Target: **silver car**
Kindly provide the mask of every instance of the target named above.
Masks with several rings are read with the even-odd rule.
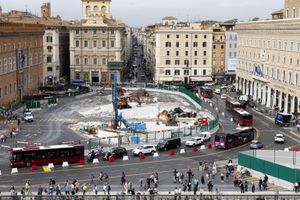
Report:
[[[256,140],[252,140],[250,144],[250,149],[262,149],[263,147],[263,143],[260,141]]]

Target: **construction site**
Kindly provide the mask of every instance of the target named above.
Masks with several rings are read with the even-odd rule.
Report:
[[[201,126],[201,119],[204,117],[208,118],[208,121],[213,119],[213,116],[203,111],[184,96],[176,94],[180,92],[168,92],[161,90],[151,90],[145,89],[113,87],[116,83],[112,85],[107,84],[98,90],[95,95],[87,99],[81,104],[80,108],[76,108],[72,116],[77,118],[76,123],[68,125],[71,129],[90,138],[100,139],[105,142],[109,142],[110,144],[117,143],[119,137],[123,137],[130,141],[130,137],[138,135],[142,137],[144,134],[155,133],[155,139],[171,137],[172,130],[183,128]]]

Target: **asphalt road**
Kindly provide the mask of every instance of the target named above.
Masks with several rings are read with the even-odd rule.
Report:
[[[19,169],[19,174],[10,174],[9,162],[7,158],[2,158],[6,162],[1,162],[0,167],[2,174],[0,177],[0,187],[3,190],[13,185],[17,187],[23,187],[26,180],[30,180],[33,186],[46,185],[51,177],[61,184],[66,180],[72,180],[77,179],[81,183],[89,183],[92,174],[96,176],[102,171],[107,173],[110,178],[110,184],[113,185],[113,190],[120,188],[120,178],[123,170],[126,174],[127,179],[137,185],[139,178],[145,178],[157,170],[159,174],[159,185],[163,185],[161,190],[170,190],[174,188],[172,181],[173,171],[175,169],[184,173],[190,168],[194,171],[195,175],[201,175],[197,170],[199,161],[207,160],[211,162],[215,161],[232,159],[237,157],[237,153],[241,151],[249,150],[248,144],[228,150],[208,149],[197,152],[191,152],[191,148],[186,148],[186,154],[179,154],[179,148],[176,152],[174,156],[170,156],[168,152],[159,152],[160,158],[153,158],[150,154],[146,159],[142,160],[129,154],[129,161],[117,160],[111,163],[102,161],[95,165],[88,163],[84,166],[80,166],[76,164],[72,165],[68,168],[64,168],[55,165],[55,169],[50,172],[46,172],[40,167],[36,172],[26,168]],[[59,115],[59,120],[51,120],[47,122],[39,122],[39,120],[31,124],[26,124],[22,126],[22,131],[23,135],[18,136],[18,141],[22,138],[31,138],[32,143],[37,142],[56,144],[57,142],[81,139],[83,139],[64,126],[70,113],[70,106],[80,104],[83,99],[65,99],[60,102],[59,106],[47,109],[34,117],[37,119],[57,119]],[[254,116],[254,125],[258,130],[257,138],[262,141],[265,145],[264,149],[281,149],[291,146],[300,144],[299,138],[293,136],[289,134],[288,130],[276,126],[263,116],[257,114],[249,110]],[[225,130],[231,130],[236,126],[214,109],[210,108],[209,103],[203,103],[203,107],[211,110],[215,115],[219,114],[221,126]],[[279,131],[283,132],[287,138],[286,144],[274,144],[274,134]],[[220,184],[220,181],[216,181],[216,185],[221,184],[217,187],[221,187],[223,191],[228,190],[234,190],[234,187],[229,183]],[[212,99],[212,103],[216,104],[221,110],[225,110],[223,101],[219,100],[217,104],[216,99]],[[95,183],[100,184],[100,182]]]

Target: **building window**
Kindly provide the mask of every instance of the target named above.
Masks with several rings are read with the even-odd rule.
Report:
[[[87,28],[86,30],[85,28],[84,33],[87,34],[88,32]]]
[[[292,17],[295,18],[296,18],[296,10],[297,9],[293,8],[292,13]]]
[[[185,47],[189,47],[188,42],[185,42]]]
[[[195,37],[196,40],[198,37],[198,35],[193,36]]]
[[[114,35],[115,33],[115,31],[113,30],[111,30],[111,35]]]
[[[75,57],[75,64],[78,65],[80,64],[80,58],[79,57]]]
[[[78,73],[75,73],[75,79],[78,79],[76,80],[80,79],[80,73],[76,72]]]
[[[283,82],[286,82],[286,73],[287,72],[283,71]]]
[[[207,47],[207,42],[203,42],[202,45],[202,47]]]
[[[280,71],[281,70],[277,69],[277,80],[281,81],[280,80]]]
[[[185,56],[188,56],[188,51],[185,51]]]
[[[206,70],[204,68],[203,73],[204,77],[206,74]]]
[[[197,70],[195,69],[194,71],[194,75],[197,75]]]
[[[90,16],[91,8],[89,5],[87,6],[86,7],[86,16],[90,17],[88,16]]]
[[[167,64],[165,65],[170,65],[171,63],[171,61],[167,59],[165,63]]]
[[[106,32],[107,31],[103,29],[102,32],[102,34],[105,34]]]
[[[184,70],[184,75],[189,75],[189,70]]]
[[[298,85],[299,75],[297,74],[296,73],[295,84],[297,87]]]
[[[111,42],[111,48],[114,48],[115,46],[115,41],[113,39]]]
[[[75,33],[78,37],[79,33],[79,30],[75,30]]]
[[[106,58],[102,58],[102,65],[106,65],[107,61],[106,63],[107,59]]]
[[[47,56],[47,63],[52,63],[52,56]]]
[[[203,38],[206,39],[207,37],[207,35],[204,35]]]
[[[178,49],[179,45],[179,42],[176,42],[176,46]]]
[[[207,54],[207,52],[205,51],[203,51],[203,56],[206,56]]]
[[[189,37],[190,36],[186,34],[185,38],[186,37],[187,40]]]
[[[197,56],[198,54],[198,52],[196,51],[194,51],[194,56]]]
[[[93,64],[96,65],[97,65],[97,57],[94,57],[93,60]]]
[[[203,65],[206,65],[206,60],[203,60]]]
[[[224,47],[225,46],[221,45],[221,49],[224,49]]]
[[[47,67],[47,72],[52,72],[53,70],[53,68],[51,67]]]
[[[47,43],[52,43],[53,41],[53,37],[51,36],[47,36],[46,39]]]
[[[97,48],[97,40],[94,40],[93,43],[93,47],[96,48]]]
[[[175,70],[175,76],[178,75],[180,75],[180,70]]]
[[[165,45],[165,47],[171,47],[171,42],[166,42]]]
[[[76,40],[75,42],[75,46],[78,47],[80,47],[80,43],[79,40]]]
[[[170,51],[166,51],[166,55],[169,56],[170,56]]]
[[[198,43],[196,42],[194,42],[193,45],[193,47],[198,47]]]
[[[176,51],[176,56],[179,56],[179,51]]]
[[[179,39],[179,34],[178,35],[177,33],[176,38]]]
[[[180,60],[175,60],[175,65],[180,65]]]
[[[102,47],[105,48],[106,48],[106,41],[104,40],[102,40]]]
[[[0,99],[2,96],[2,89],[0,87]]]
[[[171,75],[171,71],[169,70],[165,70],[165,75]]]
[[[84,40],[84,47],[87,48],[88,46],[88,40]]]
[[[194,60],[194,65],[197,65],[198,63],[198,61],[196,60]]]
[[[168,35],[167,33],[167,39],[171,38],[170,37],[169,33]]]
[[[292,72],[289,72],[289,84],[292,84]]]
[[[84,59],[84,64],[87,65],[88,65],[88,58],[86,56]]]
[[[97,30],[93,30],[93,35],[96,36],[97,36]]]
[[[52,46],[47,46],[48,53],[52,53],[52,48],[53,50]]]
[[[187,68],[189,65],[189,60],[184,60],[184,64]]]

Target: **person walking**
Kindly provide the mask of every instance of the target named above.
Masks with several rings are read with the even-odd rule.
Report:
[[[104,195],[107,195],[107,183],[104,183],[103,187],[102,191],[103,190]]]
[[[111,187],[109,183],[107,186],[107,194],[110,195]]]
[[[249,182],[245,181],[244,188],[245,188],[245,192],[248,192],[248,183]]]
[[[94,185],[94,190],[93,190],[96,196],[97,194],[98,196],[98,190],[97,185]]]
[[[198,190],[198,184],[199,183],[195,184],[193,189],[194,195],[196,195]]]
[[[251,187],[252,193],[255,193],[255,183],[253,182]]]
[[[263,182],[261,177],[259,180],[259,188],[260,192],[262,190],[262,186]]]
[[[220,174],[221,182],[224,183],[224,174],[222,173]]]
[[[300,123],[298,121],[297,126],[297,130],[299,133],[300,129]]]
[[[126,180],[125,178],[126,176],[123,170],[121,178],[121,185],[125,185],[123,184],[127,181]]]
[[[201,184],[204,185],[205,184],[205,180],[203,174],[201,177]]]
[[[244,186],[243,181],[240,185],[240,189],[241,193],[242,193],[246,192],[244,190]]]

